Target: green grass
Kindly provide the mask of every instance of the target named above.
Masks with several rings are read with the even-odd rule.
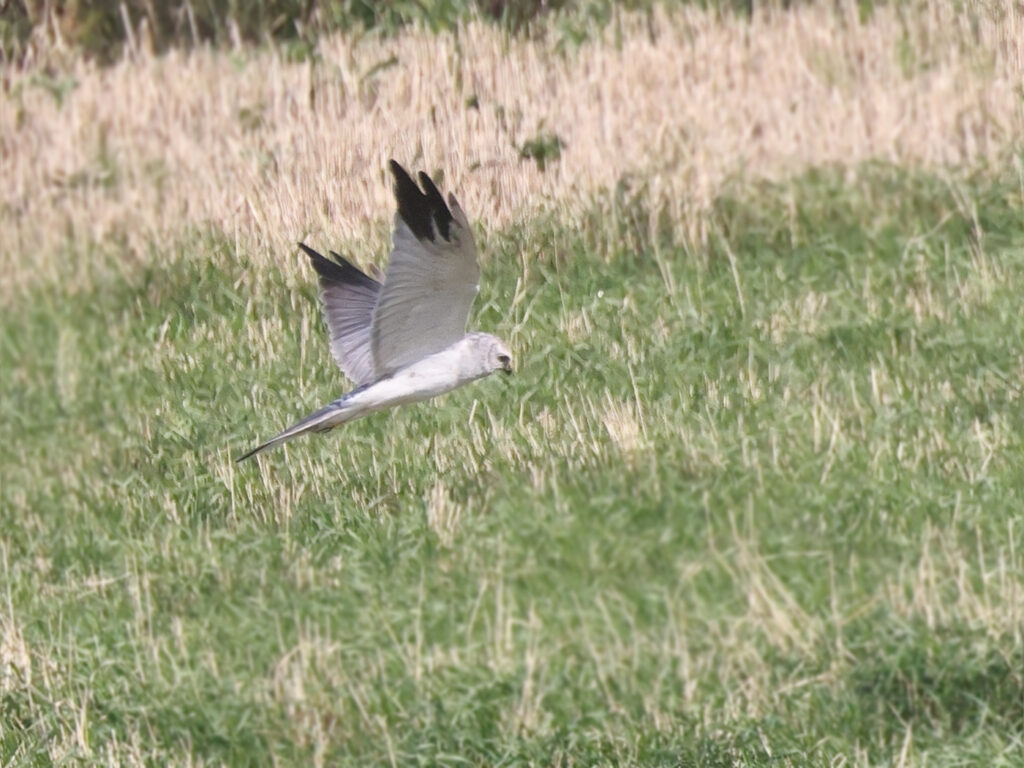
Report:
[[[575,217],[557,209],[516,229],[481,234],[487,254],[474,325],[510,339],[519,375],[489,379],[438,401],[376,416],[237,467],[231,457],[342,391],[326,349],[312,275],[298,254],[280,254],[280,272],[256,270],[217,233],[192,233],[139,268],[119,263],[117,250],[68,243],[68,262],[91,264],[76,280],[37,286],[4,310],[0,334],[0,495],[3,514],[0,632],[0,754],[5,764],[84,763],[776,766],[1024,764],[1024,503],[1022,376],[1024,369],[1024,205],[1016,176],[941,179],[886,166],[819,171],[779,185],[738,185],[710,213],[707,245],[686,242],[663,212],[623,186]]]

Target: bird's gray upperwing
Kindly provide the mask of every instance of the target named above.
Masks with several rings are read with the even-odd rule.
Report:
[[[299,245],[309,257],[319,277],[323,309],[329,333],[331,353],[341,370],[359,387],[377,379],[371,345],[371,321],[381,288],[381,284],[361,271],[338,254],[330,251],[332,261],[300,242]]]
[[[377,377],[385,376],[453,344],[464,336],[470,308],[478,289],[479,272],[474,241],[466,218],[454,197],[450,194],[448,204],[426,173],[419,173],[421,189],[398,163],[392,160],[389,166],[395,180],[394,190],[398,205],[393,236],[393,247],[382,288],[373,313],[371,347]]]

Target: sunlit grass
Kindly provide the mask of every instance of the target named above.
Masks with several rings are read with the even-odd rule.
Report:
[[[705,242],[682,238],[662,210],[623,184],[581,206],[479,234],[486,258],[474,325],[510,339],[519,373],[292,444],[238,467],[234,455],[344,389],[327,351],[311,272],[297,253],[280,253],[275,268],[213,230],[155,247],[143,269],[120,270],[116,250],[91,253],[94,278],[83,291],[71,280],[26,294],[4,312],[0,344],[0,501],[4,511],[0,750],[12,762],[369,764],[906,765],[1016,764],[1021,758],[1024,593],[1021,515],[1024,223],[1020,176],[932,175],[874,165],[812,172],[775,185],[733,184],[707,213]]]
[[[981,4],[927,0],[910,7],[881,3],[862,19],[856,3],[800,2],[790,11],[759,2],[750,17],[716,12],[693,4],[658,7],[650,14],[620,12],[577,45],[563,44],[567,30],[550,14],[532,35],[510,37],[495,25],[473,21],[446,35],[415,28],[395,36],[340,34],[319,39],[314,57],[295,61],[285,48],[177,51],[162,56],[136,55],[105,69],[59,50],[41,53],[23,69],[7,65],[0,72],[0,150],[5,178],[0,190],[0,302],[41,283],[73,280],[85,291],[102,286],[93,251],[117,254],[105,267],[127,273],[151,262],[154,242],[163,257],[206,259],[205,251],[168,249],[167,242],[188,243],[187,233],[214,230],[261,268],[277,264],[302,237],[346,238],[360,260],[379,255],[391,204],[386,164],[389,157],[443,176],[476,221],[492,229],[532,217],[550,201],[582,201],[604,189],[640,181],[678,229],[700,242],[702,214],[735,174],[780,180],[809,167],[883,159],[912,166],[998,166],[1024,134],[1024,13],[1010,0]],[[377,239],[356,246],[370,231]]]

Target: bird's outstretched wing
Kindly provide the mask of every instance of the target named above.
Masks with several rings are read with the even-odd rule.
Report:
[[[470,308],[478,289],[479,272],[474,241],[466,218],[453,195],[449,195],[448,205],[429,176],[419,173],[421,189],[398,163],[392,160],[389,166],[395,180],[394,190],[398,205],[392,249],[385,280],[373,312],[371,335],[371,348],[376,377],[380,378],[449,346],[464,336]]]
[[[324,314],[329,332],[331,353],[341,370],[359,387],[377,379],[371,346],[371,321],[381,288],[381,284],[361,271],[335,252],[329,252],[334,262],[304,244],[299,243],[318,273]]]

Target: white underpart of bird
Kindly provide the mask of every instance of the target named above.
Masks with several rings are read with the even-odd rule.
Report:
[[[454,195],[449,194],[447,203],[427,174],[419,173],[419,186],[394,159],[390,163],[398,209],[393,232],[393,246],[383,283],[364,273],[335,252],[330,252],[333,262],[300,242],[318,274],[332,357],[357,387],[237,459],[241,461],[306,433],[326,431],[379,410],[432,398],[498,371],[512,373],[512,357],[506,343],[492,334],[466,331],[469,312],[478,289],[479,271],[476,249],[468,222]]]

